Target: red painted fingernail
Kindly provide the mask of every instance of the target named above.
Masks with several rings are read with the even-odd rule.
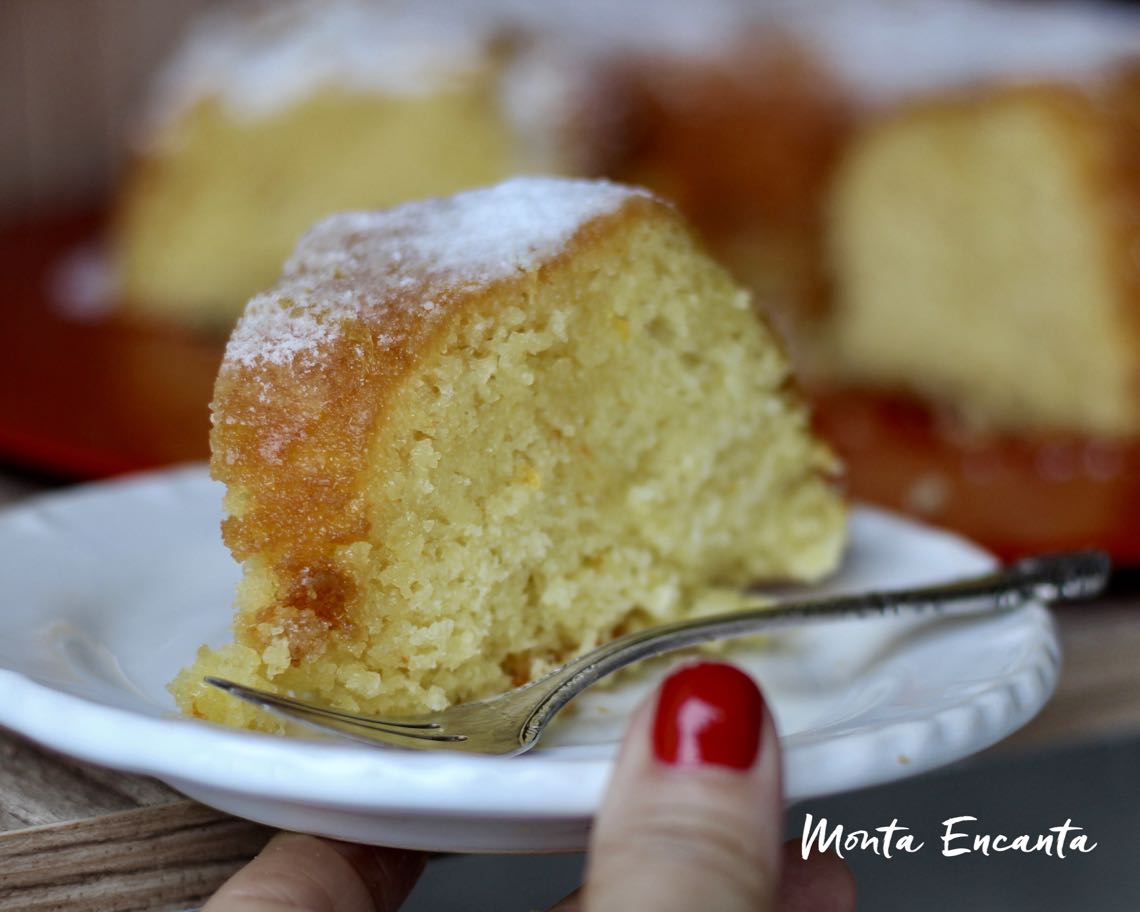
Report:
[[[673,766],[688,767],[710,764],[745,770],[752,766],[759,752],[765,705],[761,691],[749,676],[733,666],[715,662],[701,662],[678,669],[666,679],[659,694],[652,734],[654,754],[662,762]]]

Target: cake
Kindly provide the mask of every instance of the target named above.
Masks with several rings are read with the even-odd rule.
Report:
[[[226,485],[224,538],[245,571],[238,592],[233,644],[204,649],[171,686],[184,712],[235,725],[265,724],[241,703],[201,683],[204,675],[217,675],[361,712],[393,714],[430,710],[510,689],[622,632],[736,604],[742,588],[762,580],[817,580],[835,567],[843,544],[844,507],[832,481],[835,459],[812,435],[783,351],[742,290],[701,249],[677,211],[648,193],[600,181],[521,177],[496,186],[376,212],[339,214],[315,226],[300,241],[276,287],[251,299],[228,345],[213,401],[212,473]]]
[[[1125,66],[1080,85],[1065,83],[983,86],[894,108],[863,129],[839,168],[834,188],[828,240],[837,281],[827,320],[817,323],[814,396],[817,427],[845,458],[850,488],[858,497],[967,533],[1004,558],[1093,545],[1110,550],[1119,561],[1135,561],[1140,552],[1135,516],[1140,494],[1140,280],[1135,257],[1140,227],[1140,97],[1135,70]]]
[[[272,283],[301,232],[319,218],[340,210],[378,208],[429,195],[442,195],[527,172],[560,173],[590,170],[589,75],[560,67],[556,58],[543,58],[557,73],[544,72],[523,39],[514,40],[497,18],[445,4],[306,1],[215,12],[198,24],[157,84],[120,193],[112,226],[114,267],[124,308],[136,316],[229,331],[250,295]]]
[[[910,391],[948,408],[973,425],[1016,431],[1063,431],[1120,438],[1140,432],[1140,274],[1135,257],[1140,245],[1140,84],[1126,72],[1098,92],[1061,85],[1016,86],[921,102],[893,111],[863,131],[846,154],[835,181],[829,241],[838,282],[826,331],[830,370],[847,383]]]

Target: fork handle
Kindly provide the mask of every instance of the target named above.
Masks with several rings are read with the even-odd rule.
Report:
[[[1032,600],[1049,603],[1093,597],[1105,588],[1112,564],[1104,551],[1088,550],[1027,558],[984,575],[945,584],[781,603],[773,606],[678,622],[628,634],[565,665],[549,675],[548,685],[553,684],[547,698],[536,707],[523,730],[524,743],[540,732],[548,720],[585,688],[617,670],[639,660],[710,641],[734,638],[794,625],[860,617],[938,613],[949,616],[1011,611]]]

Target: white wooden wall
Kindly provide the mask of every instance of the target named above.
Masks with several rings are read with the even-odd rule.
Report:
[[[125,148],[127,127],[144,97],[148,79],[177,40],[190,16],[217,0],[0,0],[0,220],[7,221],[35,212],[87,204],[105,197],[119,170]]]

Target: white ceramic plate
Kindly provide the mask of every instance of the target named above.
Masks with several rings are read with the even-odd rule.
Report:
[[[540,851],[581,849],[606,780],[626,710],[652,686],[661,668],[611,690],[585,694],[532,753],[511,759],[385,749],[332,740],[305,740],[233,731],[177,716],[165,684],[203,642],[225,642],[238,570],[219,541],[220,489],[197,467],[70,490],[0,514],[0,723],[42,744],[86,760],[157,777],[206,804],[273,825],[359,841],[449,851]],[[1058,661],[1057,639],[1047,610],[1035,604],[1008,616],[950,621],[883,620],[842,622],[786,634],[766,649],[738,647],[731,656],[761,679],[777,716],[785,751],[789,801],[887,781],[945,764],[997,741],[1028,720],[1046,701],[1055,683]],[[833,590],[904,585],[980,572],[993,564],[987,555],[961,539],[862,507],[852,515],[852,547]]]

